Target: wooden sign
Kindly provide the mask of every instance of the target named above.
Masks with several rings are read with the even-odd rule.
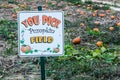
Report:
[[[18,42],[19,48],[18,46],[19,55],[24,57],[24,56],[28,57],[32,57],[49,56],[59,56],[64,54],[64,16],[63,12],[59,11],[53,11],[49,12],[41,11],[35,11],[29,12],[31,11],[27,11],[25,12],[19,12],[18,15]]]

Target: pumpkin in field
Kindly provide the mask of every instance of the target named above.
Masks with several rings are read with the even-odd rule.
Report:
[[[97,41],[96,45],[99,47],[101,47],[103,44],[103,42],[101,41]]]
[[[110,10],[106,10],[106,12],[110,13],[112,11]]]
[[[103,13],[102,13],[98,15],[101,17],[105,17],[107,15]]]
[[[118,22],[117,25],[118,26],[120,27],[120,22]]]
[[[93,18],[94,17],[98,15],[95,13],[92,14]]]
[[[97,25],[99,25],[101,23],[98,21],[93,22]]]
[[[80,15],[83,15],[86,14],[82,11],[81,10]]]
[[[93,28],[93,31],[98,32],[99,32],[99,28]]]
[[[21,50],[23,53],[28,52],[31,50],[31,47],[27,45],[23,45],[21,48]]]
[[[82,11],[79,9],[77,9],[76,12],[80,13]]]
[[[97,10],[93,11],[96,13],[99,11]]]
[[[80,26],[84,27],[86,25],[83,23],[81,23]]]
[[[109,30],[112,31],[114,30],[114,27],[109,27]]]
[[[72,42],[73,44],[77,44],[80,43],[81,40],[80,37],[77,37],[73,39]]]
[[[17,13],[13,13],[11,14],[12,18],[17,18]]]
[[[115,19],[115,16],[111,16],[111,19]]]

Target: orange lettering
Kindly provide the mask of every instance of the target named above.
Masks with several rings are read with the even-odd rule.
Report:
[[[26,27],[28,27],[28,26],[26,22],[26,20],[22,21],[24,22],[20,22]]]
[[[37,25],[40,23],[39,20],[39,16],[35,16],[31,17],[33,18],[33,22],[36,26]]]
[[[54,27],[55,27],[56,18],[52,18],[51,21],[51,26]]]
[[[27,20],[29,25],[32,26],[33,26],[33,21],[31,17],[29,17],[28,20]]]
[[[56,22],[55,27],[58,28],[58,26],[61,22],[61,21],[56,19]]]
[[[42,17],[42,24],[44,25],[47,21],[47,17],[48,16],[44,15]]]
[[[51,23],[51,16],[49,16],[47,20],[48,27]]]

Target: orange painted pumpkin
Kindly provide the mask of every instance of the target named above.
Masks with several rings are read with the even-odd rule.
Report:
[[[96,45],[99,47],[103,46],[103,42],[101,41],[97,41]]]
[[[80,37],[77,37],[73,39],[72,42],[73,44],[77,44],[81,42],[81,41]]]
[[[21,48],[21,50],[24,54],[26,51],[30,51],[31,49],[31,47],[27,45],[23,45]]]
[[[57,53],[60,51],[59,48],[54,48],[54,52]]]

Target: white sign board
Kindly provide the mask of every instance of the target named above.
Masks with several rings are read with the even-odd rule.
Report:
[[[35,11],[29,12],[31,11],[28,11],[24,12],[19,12],[18,15],[18,46],[19,44],[18,51],[20,56],[32,57],[49,56],[59,56],[64,54],[64,16],[63,12],[59,11],[53,11],[49,12],[41,11]]]

